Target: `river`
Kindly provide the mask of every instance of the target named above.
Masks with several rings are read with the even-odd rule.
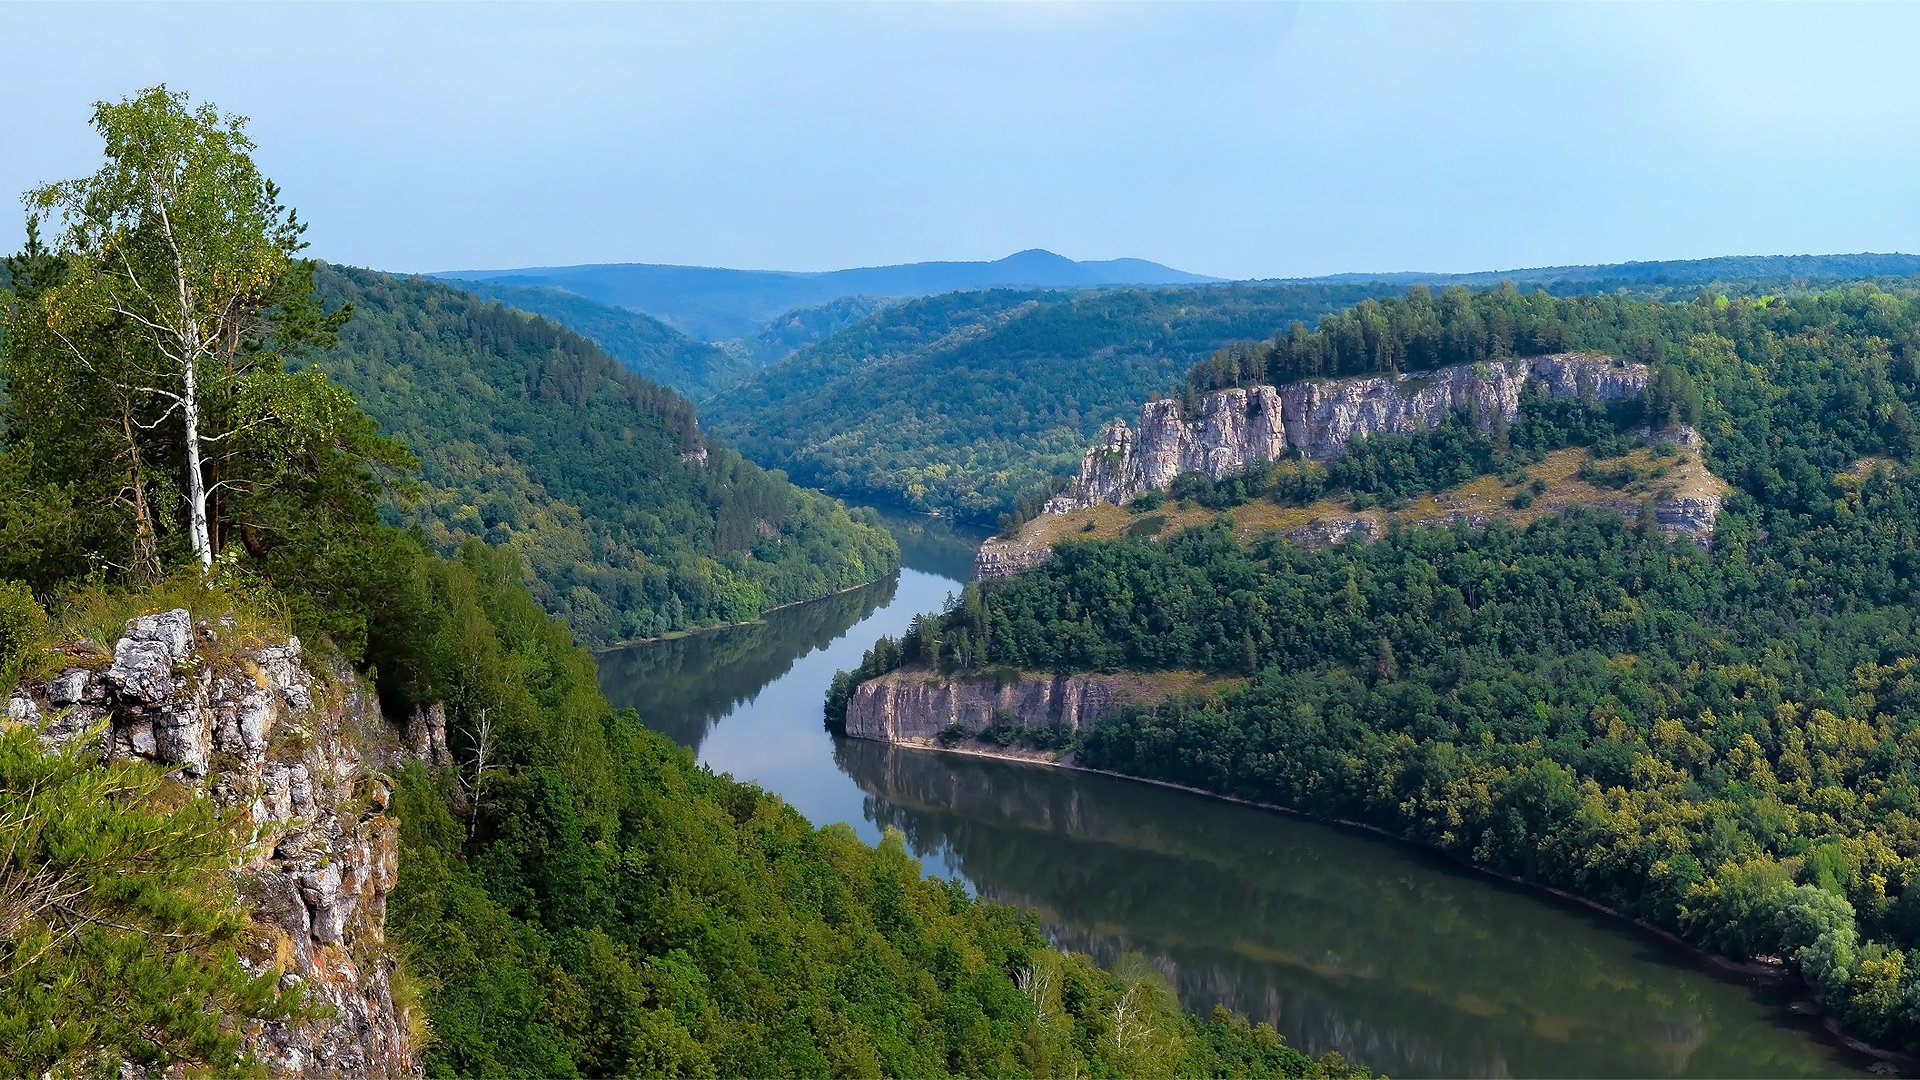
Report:
[[[1317,1055],[1332,1049],[1395,1077],[1516,1076],[1778,1077],[1857,1075],[1864,1062],[1825,1040],[1780,990],[1727,978],[1659,940],[1579,907],[1489,879],[1403,845],[1317,823],[1148,785],[1056,769],[833,738],[821,724],[821,702],[834,671],[853,667],[876,637],[902,633],[915,613],[937,609],[967,578],[978,536],[935,521],[889,518],[906,563],[897,576],[858,590],[770,614],[763,623],[637,646],[601,656],[601,683],[608,697],[695,752],[702,763],[776,792],[817,824],[846,821],[871,843],[889,826],[900,829],[929,872],[962,880],[978,895],[1032,910],[1050,939],[1106,962],[1127,951],[1143,954],[1176,986],[1186,1006],[1206,1013],[1218,1002],[1276,1027],[1292,1044]]]

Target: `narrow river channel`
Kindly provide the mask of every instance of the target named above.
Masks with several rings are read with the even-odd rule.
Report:
[[[1864,1062],[1826,1041],[1782,992],[1722,977],[1664,943],[1580,908],[1479,876],[1402,845],[1276,814],[1146,785],[1054,769],[832,738],[821,725],[821,702],[834,671],[853,667],[874,638],[901,633],[915,614],[936,609],[968,578],[977,535],[918,519],[890,519],[907,565],[894,579],[772,614],[763,623],[629,648],[600,657],[602,687],[614,704],[634,706],[649,724],[693,750],[703,763],[779,794],[817,824],[847,821],[869,842],[898,827],[930,873],[961,879],[979,895],[1029,909],[1054,941],[1107,962],[1127,951],[1142,953],[1170,979],[1189,1008],[1208,1012],[1217,1002],[1274,1026],[1294,1045],[1316,1055],[1333,1049],[1395,1077],[1612,1076],[1732,1077],[1857,1075]]]

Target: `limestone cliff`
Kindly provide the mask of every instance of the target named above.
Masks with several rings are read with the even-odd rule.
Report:
[[[1151,401],[1142,408],[1137,432],[1118,419],[1101,430],[1070,487],[1048,502],[1048,512],[1061,513],[1107,503],[1121,504],[1146,491],[1166,489],[1181,474],[1202,473],[1217,480],[1293,453],[1320,462],[1337,457],[1353,439],[1388,433],[1407,434],[1436,425],[1451,412],[1461,412],[1485,429],[1497,416],[1510,421],[1517,416],[1524,388],[1534,381],[1553,397],[1614,401],[1640,394],[1651,374],[1647,366],[1601,355],[1571,353],[1448,367],[1428,372],[1316,381],[1215,391],[1201,398],[1197,417],[1188,418],[1174,399]]]
[[[398,824],[385,813],[392,787],[381,769],[404,752],[384,722],[369,688],[348,670],[309,673],[299,640],[261,641],[226,624],[195,623],[185,608],[133,619],[110,652],[83,641],[60,650],[66,667],[49,679],[22,684],[5,704],[8,720],[42,724],[44,740],[58,743],[100,730],[100,752],[106,758],[139,758],[177,767],[180,778],[224,804],[246,806],[255,843],[233,871],[235,890],[251,904],[257,935],[245,959],[257,972],[281,963],[283,986],[305,985],[308,1001],[333,1013],[314,1020],[268,1023],[248,1033],[248,1044],[272,1072],[383,1077],[416,1071],[406,1017],[394,1003],[389,979],[394,962],[384,940],[385,906],[397,875]],[[422,757],[445,759],[444,720],[423,714],[413,734]]]
[[[956,725],[969,734],[977,734],[992,726],[1001,714],[1009,714],[1031,729],[1047,727],[1079,730],[1095,726],[1121,706],[1130,703],[1151,704],[1166,696],[1166,688],[1143,676],[1131,674],[1021,675],[1011,679],[988,677],[954,678],[937,676],[923,668],[911,668],[871,679],[856,688],[847,706],[846,735],[892,743],[931,739]]]

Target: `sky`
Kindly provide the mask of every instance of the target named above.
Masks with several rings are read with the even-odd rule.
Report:
[[[1920,5],[1394,4],[937,3],[0,5],[0,193],[88,173],[100,164],[90,105],[161,83],[249,118],[259,162],[309,223],[313,255],[397,272],[626,261],[812,270],[936,259],[988,259],[1039,246],[1079,259],[1138,257],[1221,277],[1282,277],[1353,271],[1459,271],[1742,254],[1920,251],[1920,62]],[[23,236],[22,213],[0,208],[0,248],[14,250]]]

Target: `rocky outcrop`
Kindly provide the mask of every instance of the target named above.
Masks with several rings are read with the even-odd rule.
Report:
[[[1200,398],[1198,416],[1187,418],[1176,400],[1149,401],[1142,409],[1137,432],[1118,419],[1101,430],[1071,485],[1047,503],[1048,512],[1063,513],[1107,503],[1122,504],[1143,492],[1167,489],[1180,474],[1201,473],[1217,480],[1293,454],[1321,462],[1337,457],[1354,439],[1387,433],[1408,434],[1436,425],[1451,412],[1461,412],[1485,431],[1498,418],[1509,421],[1517,417],[1524,388],[1534,382],[1550,396],[1608,402],[1638,395],[1651,377],[1647,366],[1601,355],[1571,353],[1449,367],[1428,372],[1316,381],[1215,391]]]
[[[414,1072],[415,1065],[406,1020],[394,1003],[389,980],[393,962],[384,940],[386,901],[398,874],[398,825],[385,813],[392,788],[381,768],[400,754],[369,689],[347,670],[333,671],[320,683],[307,671],[299,639],[265,642],[225,624],[195,623],[185,608],[133,619],[109,654],[85,641],[61,650],[70,665],[49,679],[23,684],[6,703],[11,720],[42,724],[42,740],[53,743],[94,736],[105,758],[138,758],[176,767],[180,778],[224,805],[246,807],[255,841],[234,873],[236,891],[250,903],[260,933],[245,959],[258,972],[279,965],[283,987],[305,986],[307,1001],[332,1014],[309,1020],[266,1023],[248,1034],[248,1044],[272,1072],[381,1077]],[[430,757],[436,743],[431,721],[422,717],[422,739]],[[436,746],[445,755],[443,716]]]
[[[1716,493],[1690,497],[1680,497],[1655,504],[1655,523],[1669,535],[1686,535],[1702,547],[1709,547],[1716,524],[1717,516],[1723,506],[1724,498]]]
[[[1010,544],[997,538],[990,538],[977,549],[974,560],[973,571],[976,580],[991,580],[1008,577],[1048,561],[1052,553],[1049,548]]]
[[[994,725],[1002,715],[1010,715],[1032,730],[1048,727],[1078,730],[1095,726],[1125,703],[1150,704],[1166,696],[1144,677],[1130,674],[1022,675],[1012,679],[939,677],[924,668],[900,670],[868,681],[856,688],[848,704],[845,733],[852,737],[892,742],[931,739],[955,727],[975,735]]]

